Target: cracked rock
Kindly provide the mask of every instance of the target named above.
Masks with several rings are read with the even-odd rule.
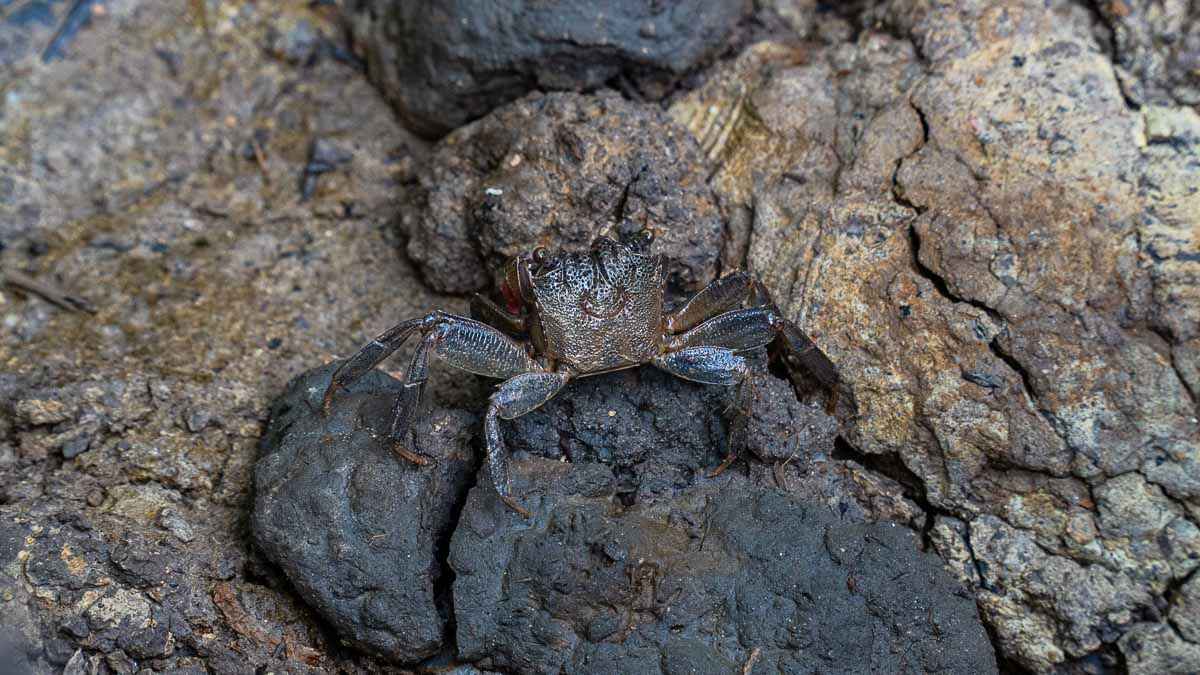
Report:
[[[690,136],[655,106],[632,103],[610,94],[590,97],[573,94],[554,94],[524,98],[450,134],[435,147],[428,169],[420,175],[422,188],[416,215],[409,220],[408,255],[420,265],[426,281],[439,291],[461,293],[482,290],[492,282],[488,270],[498,270],[510,256],[529,253],[542,245],[572,250],[587,249],[597,234],[611,227],[653,228],[657,235],[656,250],[670,258],[670,283],[678,289],[697,290],[716,276],[722,229],[720,216],[707,185],[704,160]]]
[[[370,0],[356,3],[348,16],[359,48],[365,52],[371,76],[411,128],[427,135],[443,134],[533,90],[594,90],[616,81],[648,98],[660,98],[670,92],[673,85],[720,49],[727,34],[753,6],[748,0],[686,0],[666,4],[624,0],[599,5],[585,0],[573,0],[546,5],[528,0],[475,1],[469,0],[404,2],[393,0]]]
[[[1007,657],[1039,673],[1102,652],[1114,657],[1121,636],[1146,617],[1160,616],[1160,597],[1195,570],[1197,427],[1194,366],[1200,319],[1194,214],[1200,209],[1193,115],[1128,108],[1116,72],[1091,32],[1095,19],[1082,7],[1022,2],[944,5],[916,0],[897,0],[869,6],[853,39],[798,50],[783,43],[755,44],[670,108],[716,160],[711,185],[730,218],[724,264],[747,266],[777,292],[777,302],[830,356],[844,377],[840,408],[849,447],[866,458],[898,457],[917,483],[915,490],[940,514],[931,538],[962,579],[978,585],[981,607]]]
[[[437,652],[442,643],[444,619],[436,588],[445,573],[436,557],[438,542],[453,528],[456,506],[478,461],[471,440],[475,417],[465,413],[437,410],[424,420],[416,431],[421,452],[437,459],[432,465],[422,468],[394,454],[387,439],[391,405],[402,384],[375,370],[350,390],[333,398],[328,417],[321,416],[322,397],[336,363],[298,377],[273,407],[271,427],[262,441],[262,455],[257,464],[253,526],[256,543],[347,643],[397,662],[415,663]]]
[[[1194,573],[1189,580],[1183,584],[1170,611],[1170,618],[1183,638],[1193,643],[1200,644],[1200,575]]]
[[[1194,3],[1145,0],[1122,0],[1118,2],[1096,3],[1096,9],[1103,21],[1100,31],[1111,42],[1112,54],[1125,94],[1137,104],[1157,104],[1200,105],[1200,9]]]

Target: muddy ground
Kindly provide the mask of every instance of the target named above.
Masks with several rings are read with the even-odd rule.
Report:
[[[1184,2],[864,2],[841,5],[770,0],[736,6],[729,30],[654,17],[611,22],[614,35],[586,31],[473,61],[472,31],[432,31],[388,3],[105,2],[0,2],[0,360],[0,623],[12,662],[32,672],[390,672],[426,668],[528,672],[676,671],[875,670],[1162,673],[1200,671],[1200,424],[1200,15]],[[502,257],[535,244],[581,246],[606,222],[653,225],[676,263],[670,286],[677,297],[738,266],[753,270],[838,366],[844,386],[832,419],[820,411],[821,393],[762,363],[749,447],[721,483],[704,475],[725,449],[725,394],[638,371],[577,384],[551,406],[507,427],[517,480],[537,508],[529,523],[497,506],[477,472],[479,415],[492,382],[434,367],[425,439],[445,459],[425,475],[380,451],[369,434],[392,384],[381,374],[326,422],[299,404],[332,362],[396,321],[437,308],[462,313]],[[24,288],[26,277],[66,290],[82,301],[62,307]],[[452,54],[447,72],[405,69],[424,54]],[[322,528],[307,548],[270,530]],[[874,638],[866,646],[820,629],[835,624]],[[311,467],[363,467],[346,482]],[[380,532],[418,537],[374,550]],[[395,519],[390,498],[428,515]],[[304,444],[304,433],[343,438],[344,445]],[[493,80],[505,86],[463,98],[463,88]],[[377,573],[395,563],[404,585]],[[411,346],[387,367],[402,370]]]

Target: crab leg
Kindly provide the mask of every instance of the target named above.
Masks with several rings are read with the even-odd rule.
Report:
[[[748,367],[744,358],[737,355],[733,349],[714,346],[694,346],[656,356],[652,361],[655,366],[681,378],[706,384],[727,385],[738,384],[747,375]]]
[[[669,337],[667,341],[667,349],[672,351],[702,345],[723,346],[739,352],[767,345],[777,337],[782,338],[788,353],[792,356],[823,385],[833,388],[838,382],[838,375],[834,366],[809,337],[792,322],[786,319],[773,307],[761,307],[728,312],[715,316],[683,334]]]
[[[514,419],[539,407],[560,391],[570,378],[570,374],[565,372],[529,372],[515,376],[501,384],[496,392],[490,397],[485,419],[485,435],[487,447],[487,464],[500,500],[522,516],[529,517],[530,512],[518,504],[510,494],[508,455],[499,427],[499,419]]]
[[[429,342],[428,336],[418,344],[406,372],[404,387],[397,397],[392,410],[392,421],[389,432],[389,437],[392,441],[393,451],[408,460],[421,465],[427,464],[428,460],[408,449],[407,443],[427,377],[427,366]]]
[[[420,331],[423,336],[408,366],[404,388],[394,405],[390,434],[396,453],[421,465],[428,462],[405,447],[428,372],[427,363],[430,352],[450,365],[478,374],[501,379],[541,369],[521,344],[494,328],[470,319],[436,311],[421,318],[404,322],[391,329],[361,349],[336,371],[325,394],[324,406],[326,410],[336,390],[346,388],[402,345],[413,332]]]
[[[665,316],[664,323],[667,332],[676,334],[693,328],[705,320],[718,314],[737,308],[747,301],[753,306],[763,306],[771,303],[770,295],[765,286],[748,272],[738,271],[712,282],[694,295],[683,304]]]
[[[772,305],[732,311],[717,315],[680,335],[666,336],[665,347],[668,353],[655,359],[656,365],[676,354],[686,354],[703,349],[724,348],[732,353],[765,346],[777,338],[782,340],[786,353],[794,358],[808,372],[822,384],[833,390],[828,407],[835,405],[838,380],[836,369],[810,338],[792,322],[786,319]],[[729,453],[723,461],[710,475],[715,476],[725,470],[737,457],[737,437],[745,432],[753,396],[751,376],[747,372],[737,380],[738,388],[734,404],[736,409],[731,422],[729,438]],[[688,379],[696,379],[685,374],[677,373]]]
[[[700,345],[687,347],[655,357],[652,362],[657,367],[681,378],[707,384],[738,385],[733,404],[735,411],[732,419],[727,443],[729,450],[721,464],[708,474],[713,478],[725,470],[737,457],[737,437],[744,432],[750,409],[753,382],[750,370],[744,358],[736,354],[735,348]]]
[[[335,390],[344,390],[401,347],[411,334],[428,321],[433,314],[424,317],[407,320],[392,327],[361,348],[341,365],[334,373],[323,397],[322,410],[327,417]]]

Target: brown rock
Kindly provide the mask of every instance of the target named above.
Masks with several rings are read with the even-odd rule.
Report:
[[[448,135],[436,146],[429,167],[421,176],[422,193],[416,217],[409,222],[408,255],[420,265],[426,281],[439,291],[461,293],[485,289],[491,280],[489,270],[497,269],[508,258],[543,245],[585,250],[598,233],[614,226],[649,227],[657,231],[656,249],[671,258],[671,283],[678,288],[696,290],[715,277],[722,230],[719,215],[706,182],[707,169],[690,135],[654,106],[631,103],[611,94],[592,98],[568,93],[524,98]]]
[[[725,249],[726,260],[742,260],[780,293],[780,303],[829,353],[842,372],[847,441],[868,456],[897,457],[916,475],[930,504],[956,516],[935,524],[933,542],[980,591],[980,605],[1008,656],[1038,671],[1112,647],[1167,588],[1195,570],[1197,427],[1192,365],[1200,308],[1195,291],[1200,259],[1195,257],[1198,169],[1188,162],[1191,140],[1170,157],[1163,142],[1147,143],[1147,128],[1162,138],[1190,138],[1191,116],[1129,110],[1108,59],[1091,36],[1087,14],[1030,3],[935,9],[922,2],[892,2],[869,10],[873,21],[891,35],[865,30],[854,43],[798,51],[758,44],[672,108],[718,162],[712,183],[741,249]],[[713,134],[705,110],[712,110],[728,129]]]

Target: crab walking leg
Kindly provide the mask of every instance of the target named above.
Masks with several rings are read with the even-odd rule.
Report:
[[[652,361],[655,366],[678,377],[705,384],[728,385],[739,384],[748,373],[748,366],[744,358],[737,355],[733,349],[715,346],[702,345],[688,347],[656,356]]]
[[[743,351],[767,345],[778,336],[782,338],[788,354],[792,356],[823,385],[833,388],[838,384],[837,370],[827,357],[806,334],[772,307],[761,307],[727,312],[716,316],[683,334],[669,337],[667,341],[667,349],[676,350],[699,345],[713,345],[727,347],[736,351]]]
[[[676,334],[693,328],[705,320],[719,314],[739,307],[746,302],[753,306],[763,306],[771,303],[770,295],[765,286],[748,272],[738,271],[712,282],[695,294],[682,305],[665,316],[664,323],[667,332]]]
[[[408,449],[407,443],[427,377],[427,367],[429,342],[427,337],[418,344],[406,372],[404,387],[397,397],[392,410],[392,420],[389,433],[393,449],[400,456],[419,465],[427,464],[428,460]]]
[[[426,464],[427,460],[410,451],[406,446],[428,373],[428,357],[431,353],[449,365],[481,375],[502,379],[540,369],[522,345],[493,327],[465,318],[439,312],[437,319],[421,329],[426,332],[415,352],[407,370],[404,387],[394,406],[390,435],[396,453],[419,464]]]
[[[683,348],[678,351],[663,354],[652,360],[655,366],[678,377],[706,384],[738,385],[733,405],[736,409],[732,419],[727,443],[729,450],[721,464],[708,474],[713,478],[725,470],[738,456],[736,439],[745,429],[750,407],[753,380],[747,362],[731,348],[702,345]]]
[[[323,397],[322,411],[327,417],[332,398],[336,390],[343,390],[359,379],[386,358],[400,348],[410,335],[428,321],[433,314],[424,317],[407,320],[392,327],[361,348],[341,365],[334,373]]]
[[[531,515],[529,511],[518,504],[510,493],[508,455],[499,426],[499,419],[514,419],[539,407],[560,391],[570,378],[569,372],[531,372],[518,375],[504,382],[490,398],[485,418],[485,435],[487,447],[487,462],[496,490],[501,501],[525,518]]]
[[[349,358],[334,374],[324,396],[323,409],[327,415],[331,399],[338,389],[345,389],[401,346],[413,332],[420,331],[423,336],[409,364],[404,387],[392,409],[392,419],[389,435],[397,454],[420,465],[429,461],[406,448],[428,371],[428,357],[431,353],[451,365],[481,375],[502,379],[541,369],[522,345],[493,327],[473,320],[436,310],[420,318],[406,321],[388,330]]]

